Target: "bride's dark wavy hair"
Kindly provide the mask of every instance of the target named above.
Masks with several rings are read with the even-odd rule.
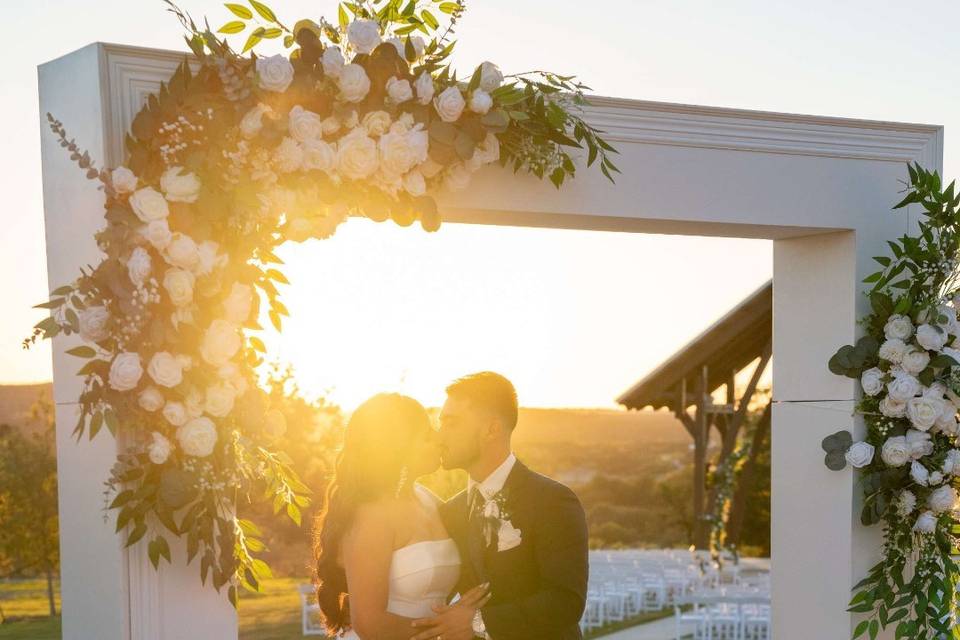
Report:
[[[431,428],[429,416],[423,406],[414,399],[397,393],[384,393],[373,396],[355,409],[346,426],[343,445],[336,462],[335,474],[327,488],[324,508],[317,518],[314,533],[315,583],[318,601],[327,632],[334,635],[350,627],[349,602],[346,575],[338,560],[342,537],[349,528],[358,506],[396,493],[403,469],[417,440]]]

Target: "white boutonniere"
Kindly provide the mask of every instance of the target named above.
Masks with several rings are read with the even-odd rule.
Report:
[[[484,530],[485,541],[487,546],[492,545],[494,531],[496,531],[497,551],[501,552],[514,548],[522,542],[521,530],[513,525],[509,511],[506,505],[507,497],[504,492],[500,491],[484,503],[482,512],[485,523]]]

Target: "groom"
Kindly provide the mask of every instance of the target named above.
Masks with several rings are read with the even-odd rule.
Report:
[[[468,488],[441,506],[441,517],[460,549],[463,565],[459,590],[462,595],[478,584],[489,583],[490,599],[480,610],[462,606],[438,607],[436,616],[413,622],[420,631],[412,640],[454,640],[480,638],[495,640],[580,640],[579,623],[584,608],[588,578],[588,546],[586,521],[580,502],[570,489],[525,467],[511,452],[511,436],[518,419],[518,401],[512,382],[494,372],[482,372],[460,378],[447,387],[447,398],[440,415],[440,435],[444,469],[463,468],[469,473]]]

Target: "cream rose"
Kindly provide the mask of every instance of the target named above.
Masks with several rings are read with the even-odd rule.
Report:
[[[164,398],[160,390],[156,387],[151,385],[142,391],[138,397],[138,403],[141,408],[149,412],[154,412],[160,410],[164,405]]]
[[[919,393],[920,389],[920,383],[916,378],[908,374],[902,374],[894,377],[891,381],[887,383],[887,390],[889,397],[898,402],[905,402]]]
[[[344,66],[337,79],[340,92],[340,98],[346,101],[354,103],[359,102],[365,98],[369,91],[370,87],[370,81],[363,67],[358,64],[351,63]]]
[[[154,382],[161,386],[171,388],[180,384],[183,380],[181,364],[176,357],[168,352],[157,352],[152,356],[147,368],[147,372]]]
[[[302,144],[303,154],[303,167],[308,170],[332,171],[336,165],[336,152],[333,146],[321,140],[310,140]]]
[[[915,429],[908,429],[904,437],[908,449],[913,459],[918,459],[928,455],[933,452],[933,444],[929,433]]]
[[[340,140],[338,144],[337,161],[338,172],[344,177],[356,180],[368,178],[375,173],[379,165],[377,143],[360,128]]]
[[[214,268],[226,266],[228,259],[227,254],[218,254],[219,244],[211,240],[206,240],[201,243],[198,248],[198,263],[195,269],[195,275],[206,275],[212,272]]]
[[[175,166],[166,170],[161,176],[160,185],[168,201],[176,202],[195,203],[199,195],[201,187],[201,183],[194,173],[183,173],[183,167]]]
[[[151,462],[158,465],[164,464],[172,452],[172,445],[168,439],[158,432],[152,432],[152,442],[147,447],[148,456]]]
[[[322,121],[322,129],[323,135],[328,136],[333,134],[340,130],[341,124],[338,118],[334,116],[329,116]]]
[[[253,289],[250,285],[235,282],[232,286],[229,295],[224,299],[223,303],[225,318],[230,322],[241,325],[248,320],[252,310],[253,296]]]
[[[883,381],[882,383],[883,372],[878,368],[874,367],[864,371],[861,376],[861,385],[864,391],[867,395],[874,396],[880,393],[883,389]]]
[[[919,374],[926,368],[930,361],[929,353],[925,350],[909,347],[902,357],[901,365],[904,370],[909,373],[915,375]]]
[[[480,89],[476,89],[471,96],[469,106],[470,110],[479,114],[486,114],[493,107],[493,99],[488,93]]]
[[[391,120],[390,114],[385,111],[379,110],[368,112],[363,118],[362,125],[369,136],[380,136],[390,130]]]
[[[150,274],[151,268],[151,259],[149,253],[142,247],[136,247],[131,254],[127,262],[127,268],[129,277],[132,283],[138,287],[142,286],[145,281]]]
[[[398,177],[407,172],[426,159],[426,148],[420,139],[419,131],[404,133],[386,133],[379,139],[379,159],[382,170],[389,176]]]
[[[414,96],[412,87],[410,83],[407,79],[399,79],[393,76],[388,79],[386,86],[387,95],[390,101],[395,104],[399,104],[411,100]]]
[[[214,423],[209,418],[203,416],[192,419],[177,429],[176,435],[181,449],[188,455],[195,457],[206,457],[212,454],[217,441],[217,433]]]
[[[378,23],[376,21],[367,19],[356,19],[348,25],[347,32],[347,38],[349,43],[358,53],[365,54],[371,53],[381,42],[381,37]]]
[[[172,401],[165,404],[162,411],[163,417],[173,426],[179,427],[186,423],[188,416],[186,409],[183,403],[176,401]]]
[[[920,396],[922,397],[914,397],[907,400],[907,415],[914,427],[919,430],[926,431],[932,427],[943,412],[944,408],[944,401],[936,398]]]
[[[161,251],[167,247],[171,240],[172,236],[166,219],[162,219],[149,222],[140,228],[140,233],[156,250]]]
[[[893,467],[899,467],[904,465],[912,459],[911,452],[907,444],[905,436],[896,436],[887,439],[883,445],[881,451],[881,459],[887,465]]]
[[[496,64],[486,61],[481,64],[480,88],[487,92],[491,92],[498,88],[503,83],[503,76]]]
[[[190,271],[194,271],[198,265],[200,259],[198,247],[194,240],[188,235],[178,232],[174,232],[171,237],[170,241],[164,250],[164,257],[167,262],[173,266],[181,268]]]
[[[145,187],[134,192],[129,199],[129,203],[133,211],[138,218],[145,223],[166,218],[169,214],[169,208],[167,200],[163,196],[163,195],[151,187]]]
[[[943,348],[947,338],[947,334],[944,330],[929,324],[923,324],[916,328],[916,339],[918,344],[925,349],[937,351]]]
[[[905,341],[913,334],[913,325],[909,317],[898,314],[893,314],[888,319],[884,327],[884,334],[887,339],[897,339]]]
[[[259,87],[265,91],[278,92],[284,92],[294,79],[294,68],[288,59],[280,54],[256,59],[256,70],[259,81]]]
[[[95,343],[105,339],[110,336],[109,327],[110,314],[105,306],[92,306],[79,311],[79,332],[81,337],[86,341]]]
[[[421,104],[426,105],[433,99],[435,91],[434,83],[431,74],[424,72],[417,77],[414,82],[414,87],[417,97],[417,101]]]
[[[317,114],[305,109],[299,105],[295,105],[291,110],[288,117],[288,131],[293,138],[300,142],[304,142],[308,140],[313,140],[321,137],[323,130],[323,119]]]
[[[230,385],[222,382],[213,385],[207,388],[205,397],[204,410],[207,414],[217,417],[225,417],[232,411],[235,398],[235,389]]]
[[[847,462],[856,468],[860,468],[868,466],[872,461],[874,456],[875,450],[874,446],[866,442],[857,442],[852,445],[845,455]]]
[[[249,110],[242,118],[239,126],[242,136],[247,139],[252,139],[258,135],[262,129],[263,125],[263,116],[272,114],[273,110],[267,105],[260,103]]]
[[[884,397],[879,404],[879,408],[882,414],[888,417],[895,417],[893,418],[904,417],[906,414],[906,403],[904,402],[894,400],[889,397]]]
[[[222,319],[215,319],[210,325],[204,335],[201,346],[201,357],[210,364],[217,366],[221,366],[231,359],[241,347],[241,336],[236,325]]]
[[[335,78],[339,76],[342,70],[345,65],[345,61],[342,53],[339,47],[331,46],[324,49],[321,59],[322,66],[325,74]]]
[[[481,164],[489,164],[498,161],[500,157],[500,146],[498,137],[491,133],[487,133],[486,137],[476,147],[472,158],[476,160]]]
[[[194,388],[190,391],[185,399],[185,410],[188,419],[199,417],[203,414],[205,399],[204,395]]]
[[[135,174],[128,168],[122,166],[115,169],[111,172],[111,182],[116,193],[129,193],[134,191],[137,186],[138,180]]]
[[[163,281],[163,285],[172,303],[176,306],[180,307],[188,305],[192,302],[195,277],[192,273],[183,269],[175,268],[169,268],[165,273]]]
[[[449,86],[440,93],[434,100],[434,107],[437,113],[444,122],[454,122],[459,119],[465,107],[465,101],[458,87],[454,86]]]
[[[134,352],[121,352],[114,359],[109,370],[108,381],[110,387],[118,391],[128,391],[134,389],[138,384],[143,372],[140,358],[138,354]]]

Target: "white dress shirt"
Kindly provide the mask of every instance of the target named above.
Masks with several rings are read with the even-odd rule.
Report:
[[[468,496],[475,486],[478,486],[481,494],[485,500],[489,500],[500,491],[501,491],[509,475],[517,460],[514,454],[511,452],[501,465],[490,474],[482,482],[476,482],[472,477],[468,477]]]

